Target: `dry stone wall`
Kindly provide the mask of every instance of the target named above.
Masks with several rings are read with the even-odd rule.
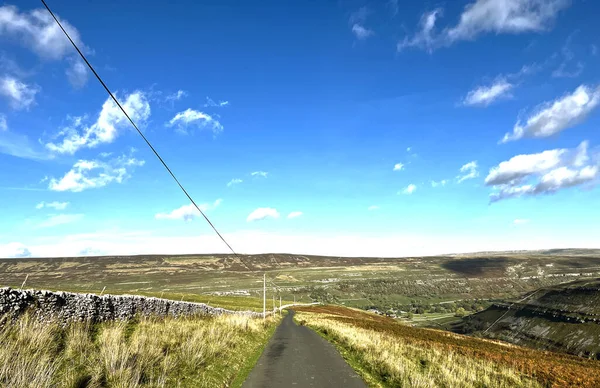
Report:
[[[158,298],[129,295],[106,295],[84,294],[65,292],[56,292],[41,290],[23,290],[7,288],[0,288],[0,316],[17,317],[28,311],[41,320],[56,320],[64,322],[73,321],[87,321],[98,322],[114,320],[128,320],[137,315],[142,316],[172,317],[206,315],[237,314],[260,316],[263,314],[249,311],[241,312],[214,307],[201,303],[184,302]]]

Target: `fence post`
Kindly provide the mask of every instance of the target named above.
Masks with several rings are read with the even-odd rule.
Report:
[[[22,290],[25,285],[28,278],[28,274],[27,273],[26,277],[21,286],[21,288]]]

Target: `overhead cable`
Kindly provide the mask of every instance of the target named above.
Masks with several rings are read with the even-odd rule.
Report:
[[[44,0],[40,0],[43,4],[70,42],[91,71],[104,88],[111,98],[152,151],[171,176],[176,183],[190,201],[211,227],[218,236],[228,248],[244,265],[248,270],[253,271],[245,262],[240,255],[237,254],[205,214],[196,203],[187,191],[179,181],[166,163],[146,137],[141,131],[122,106],[93,67],[62,25]]]

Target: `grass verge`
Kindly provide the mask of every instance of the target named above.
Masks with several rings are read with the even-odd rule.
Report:
[[[216,317],[152,319],[126,322],[110,322],[98,324],[73,323],[63,327],[55,323],[40,323],[27,315],[14,322],[4,321],[0,323],[0,386],[19,387],[203,387],[229,387],[251,369],[249,365],[256,353],[260,354],[278,322],[278,317],[268,318],[264,323],[262,319],[235,315],[225,315]]]
[[[258,361],[260,357],[265,349],[268,343],[268,339],[270,339],[274,333],[278,325],[274,324],[268,327],[266,333],[266,340],[261,343],[252,353],[248,354],[246,362],[242,366],[230,386],[233,388],[240,388]]]

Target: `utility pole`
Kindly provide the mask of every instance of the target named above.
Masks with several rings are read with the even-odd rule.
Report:
[[[267,319],[266,318],[266,273],[264,273],[263,280],[263,320]]]
[[[282,303],[281,294],[280,296],[279,300],[280,299],[279,314],[281,317],[281,309]]]

